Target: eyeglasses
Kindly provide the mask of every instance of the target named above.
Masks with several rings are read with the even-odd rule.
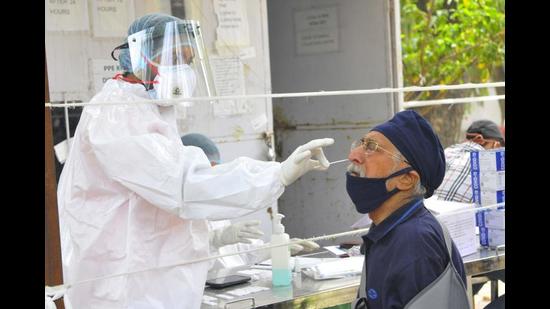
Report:
[[[391,156],[410,165],[411,165],[407,160],[400,155],[398,155],[387,150],[382,147],[374,140],[365,138],[361,138],[361,139],[354,141],[351,146],[351,150],[353,150],[360,146],[364,149],[365,153],[368,155],[372,154],[377,151],[382,151]]]

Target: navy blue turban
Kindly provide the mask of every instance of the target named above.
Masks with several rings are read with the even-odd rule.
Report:
[[[427,191],[424,197],[429,198],[442,182],[445,174],[446,165],[444,151],[438,137],[429,123],[424,118],[414,111],[409,110],[396,113],[393,118],[373,128],[372,131],[378,131],[391,141],[391,142],[401,153],[412,166],[420,174],[420,181]]]

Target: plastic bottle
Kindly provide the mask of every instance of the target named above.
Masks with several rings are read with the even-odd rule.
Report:
[[[272,272],[272,282],[273,286],[287,286],[291,284],[292,276],[290,265],[290,251],[288,246],[280,246],[282,247],[271,248]],[[281,244],[289,241],[289,235],[284,233],[285,229],[280,220],[285,216],[281,214],[274,214],[271,244]]]

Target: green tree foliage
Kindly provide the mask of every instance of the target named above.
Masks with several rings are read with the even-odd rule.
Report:
[[[401,0],[401,21],[404,86],[423,85],[454,84],[470,82],[479,83],[503,80],[505,23],[504,0],[419,0]],[[454,105],[432,106],[416,108],[419,113],[428,118],[439,135],[444,147],[460,140],[460,126],[467,104],[458,104]],[[441,99],[447,97],[457,97],[487,94],[486,90],[462,90],[458,91],[441,91],[405,93],[405,101],[416,100]]]

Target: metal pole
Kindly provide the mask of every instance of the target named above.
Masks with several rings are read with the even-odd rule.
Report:
[[[68,107],[66,106],[64,107],[65,125],[66,134],[67,148],[67,157],[69,156],[70,150],[70,125],[69,118]],[[67,104],[66,93],[67,92],[63,92],[64,102],[65,106]]]

